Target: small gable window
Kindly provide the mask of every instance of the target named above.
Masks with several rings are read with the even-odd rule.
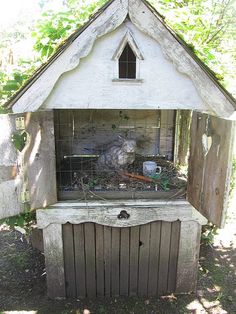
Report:
[[[134,53],[129,44],[128,42],[120,56],[119,61],[119,78],[130,79],[135,79],[136,77],[136,57]]]
[[[138,83],[142,83],[144,81],[140,77],[140,70],[141,60],[144,60],[143,56],[139,48],[130,31],[127,31],[113,55],[112,60],[115,61],[115,78],[111,80],[114,82]]]

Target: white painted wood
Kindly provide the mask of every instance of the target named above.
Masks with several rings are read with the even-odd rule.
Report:
[[[50,95],[44,103],[42,108],[53,109],[51,108],[64,109],[68,108],[73,109],[77,108],[104,109],[161,109],[190,108],[194,107],[198,110],[204,110],[208,109],[204,105],[190,79],[175,69],[171,61],[165,59],[160,46],[155,40],[139,31],[131,22],[127,21],[116,30],[98,39],[95,44],[90,54],[85,58],[81,59],[78,67],[71,71],[63,74],[59,79]],[[137,78],[142,80],[142,83],[130,84],[130,80],[123,80],[118,82],[114,81],[118,76],[117,60],[112,60],[112,57],[117,48],[117,44],[123,39],[127,31],[131,31],[142,52],[144,60],[139,60],[139,69],[137,69]]]
[[[144,58],[134,38],[129,30],[128,30],[123,38],[120,43],[112,58],[112,60],[118,60],[120,57],[127,43],[129,44],[134,53],[137,59],[144,60]]]
[[[64,264],[63,246],[62,231],[62,226],[59,224],[51,224],[43,229],[44,248],[45,262],[46,266],[47,282],[47,290],[48,296],[52,298],[57,297],[65,297],[65,287]]]
[[[26,130],[29,135],[29,143],[25,151],[23,165],[24,163],[24,174],[27,180],[27,186],[30,196],[29,204],[31,209],[46,207],[56,202],[57,201],[56,178],[55,142],[54,133],[54,119],[53,112],[47,112],[39,111],[41,112],[27,113],[26,117],[27,121]]]
[[[235,110],[233,106],[226,97],[209,77],[177,40],[159,17],[151,11],[142,0],[129,0],[129,15],[132,22],[137,27],[144,33],[150,36],[160,44],[163,53],[168,60],[170,60],[178,71],[188,76],[192,81],[206,108],[202,111],[205,111],[223,118],[228,118],[235,119]],[[193,103],[191,101],[192,108],[196,110]],[[178,107],[174,109],[182,109]],[[183,109],[191,109],[189,107]]]
[[[124,200],[120,199],[118,200],[90,200],[86,202],[84,201],[71,200],[69,201],[61,201],[55,204],[50,206],[50,208],[67,208],[76,206],[85,207],[100,207],[105,205],[106,206],[133,206],[138,207],[147,206],[152,207],[169,205],[167,206],[176,205],[184,205],[189,204],[185,199],[169,200],[161,200],[145,199],[139,200],[141,199],[126,199]]]
[[[12,136],[16,130],[15,120],[18,115],[11,114],[7,115],[2,113],[0,116],[0,152],[1,150],[0,159],[0,219],[16,215],[20,213],[23,209],[21,205],[21,201],[20,199],[23,181],[22,183],[20,153],[18,153],[12,142]]]
[[[197,270],[199,254],[200,244],[201,226],[195,221],[184,221],[186,222],[181,222],[180,237],[179,249],[177,269],[176,290],[177,293],[187,293],[196,291],[197,275]]]
[[[234,112],[233,106],[215,84],[192,58],[163,23],[158,16],[153,13],[142,0],[114,0],[71,44],[50,66],[16,103],[13,107],[13,112],[34,111],[41,107],[48,108],[112,108],[120,109],[125,108],[148,109],[192,109],[206,112],[226,118],[230,118]],[[117,75],[117,68],[111,58],[117,48],[117,44],[130,29],[143,54],[144,60],[140,60],[140,78],[145,80],[140,86],[122,85],[122,94],[120,90],[121,86],[112,81]],[[120,26],[125,20],[128,13],[133,23],[127,22]]]
[[[194,208],[194,207],[187,202],[178,204],[178,202],[163,202],[159,203],[157,200],[156,204],[152,202],[152,206],[147,205],[143,202],[138,206],[122,205],[112,206],[107,204],[98,206],[92,206],[88,203],[79,203],[75,204],[71,203],[71,206],[54,206],[48,209],[42,210],[37,210],[37,220],[38,228],[44,228],[51,224],[64,224],[68,222],[75,224],[87,222],[91,222],[114,227],[127,227],[140,225],[159,220],[172,222],[177,220],[184,221],[194,221],[200,224],[206,224],[207,220],[199,213]],[[127,219],[118,219],[118,216],[122,210],[126,210],[130,217]]]
[[[0,115],[0,128],[1,126],[0,138],[0,219],[16,215],[22,212],[26,206],[32,209],[45,207],[57,201],[56,180],[54,136],[54,129],[53,112],[38,112],[32,113]],[[27,132],[27,141],[25,146],[21,152],[17,151],[12,142],[12,135],[16,133],[19,134],[22,132]],[[25,130],[16,130],[16,117],[24,117],[25,125]],[[24,199],[22,195],[29,194],[29,198]]]
[[[80,59],[86,57],[92,50],[95,40],[100,37],[114,30],[123,22],[127,15],[128,9],[128,0],[114,0],[102,14],[101,14],[81,33],[77,39],[73,41],[70,45],[50,66],[22,96],[13,106],[13,112],[18,112],[37,111],[51,92],[60,76],[64,73],[74,69],[80,64]]]

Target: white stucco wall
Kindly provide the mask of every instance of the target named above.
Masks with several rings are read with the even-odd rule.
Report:
[[[204,110],[205,107],[194,86],[190,78],[186,75],[178,72],[170,61],[165,58],[159,44],[154,40],[140,31],[130,22],[126,21],[119,28],[97,40],[90,54],[86,57],[80,60],[79,65],[73,70],[63,74],[58,80],[49,96],[44,102],[41,108],[45,108],[49,109],[54,108],[96,108],[133,109],[131,108],[142,109],[154,108],[161,109],[176,109],[178,108]],[[143,79],[143,83],[125,82],[113,82],[112,80],[118,77],[117,68],[117,62],[111,59],[128,29],[131,32],[145,60],[140,60],[139,74],[137,78]]]

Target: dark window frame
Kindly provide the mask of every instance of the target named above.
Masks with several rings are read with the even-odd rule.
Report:
[[[119,79],[136,79],[136,73],[137,63],[137,59],[135,54],[130,46],[128,42],[127,42],[119,58]]]

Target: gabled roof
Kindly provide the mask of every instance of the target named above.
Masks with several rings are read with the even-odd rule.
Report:
[[[158,42],[161,46],[162,50],[166,57],[172,61],[177,70],[188,75],[192,80],[198,92],[208,108],[207,112],[225,118],[231,118],[236,109],[236,101],[228,91],[220,84],[211,70],[199,59],[182,39],[165,23],[164,19],[149,3],[144,0],[109,0],[98,12],[93,15],[87,23],[74,33],[60,46],[47,63],[41,66],[19,91],[6,103],[6,107],[12,108],[14,112],[33,111],[38,110],[51,91],[58,79],[64,72],[69,71],[76,67],[79,63],[80,58],[86,57],[89,54],[96,39],[112,31],[122,24],[128,14],[131,21],[135,26]],[[58,59],[67,60],[59,68]],[[76,45],[77,54],[73,53],[71,47]],[[45,76],[48,71],[49,81],[45,80]]]

